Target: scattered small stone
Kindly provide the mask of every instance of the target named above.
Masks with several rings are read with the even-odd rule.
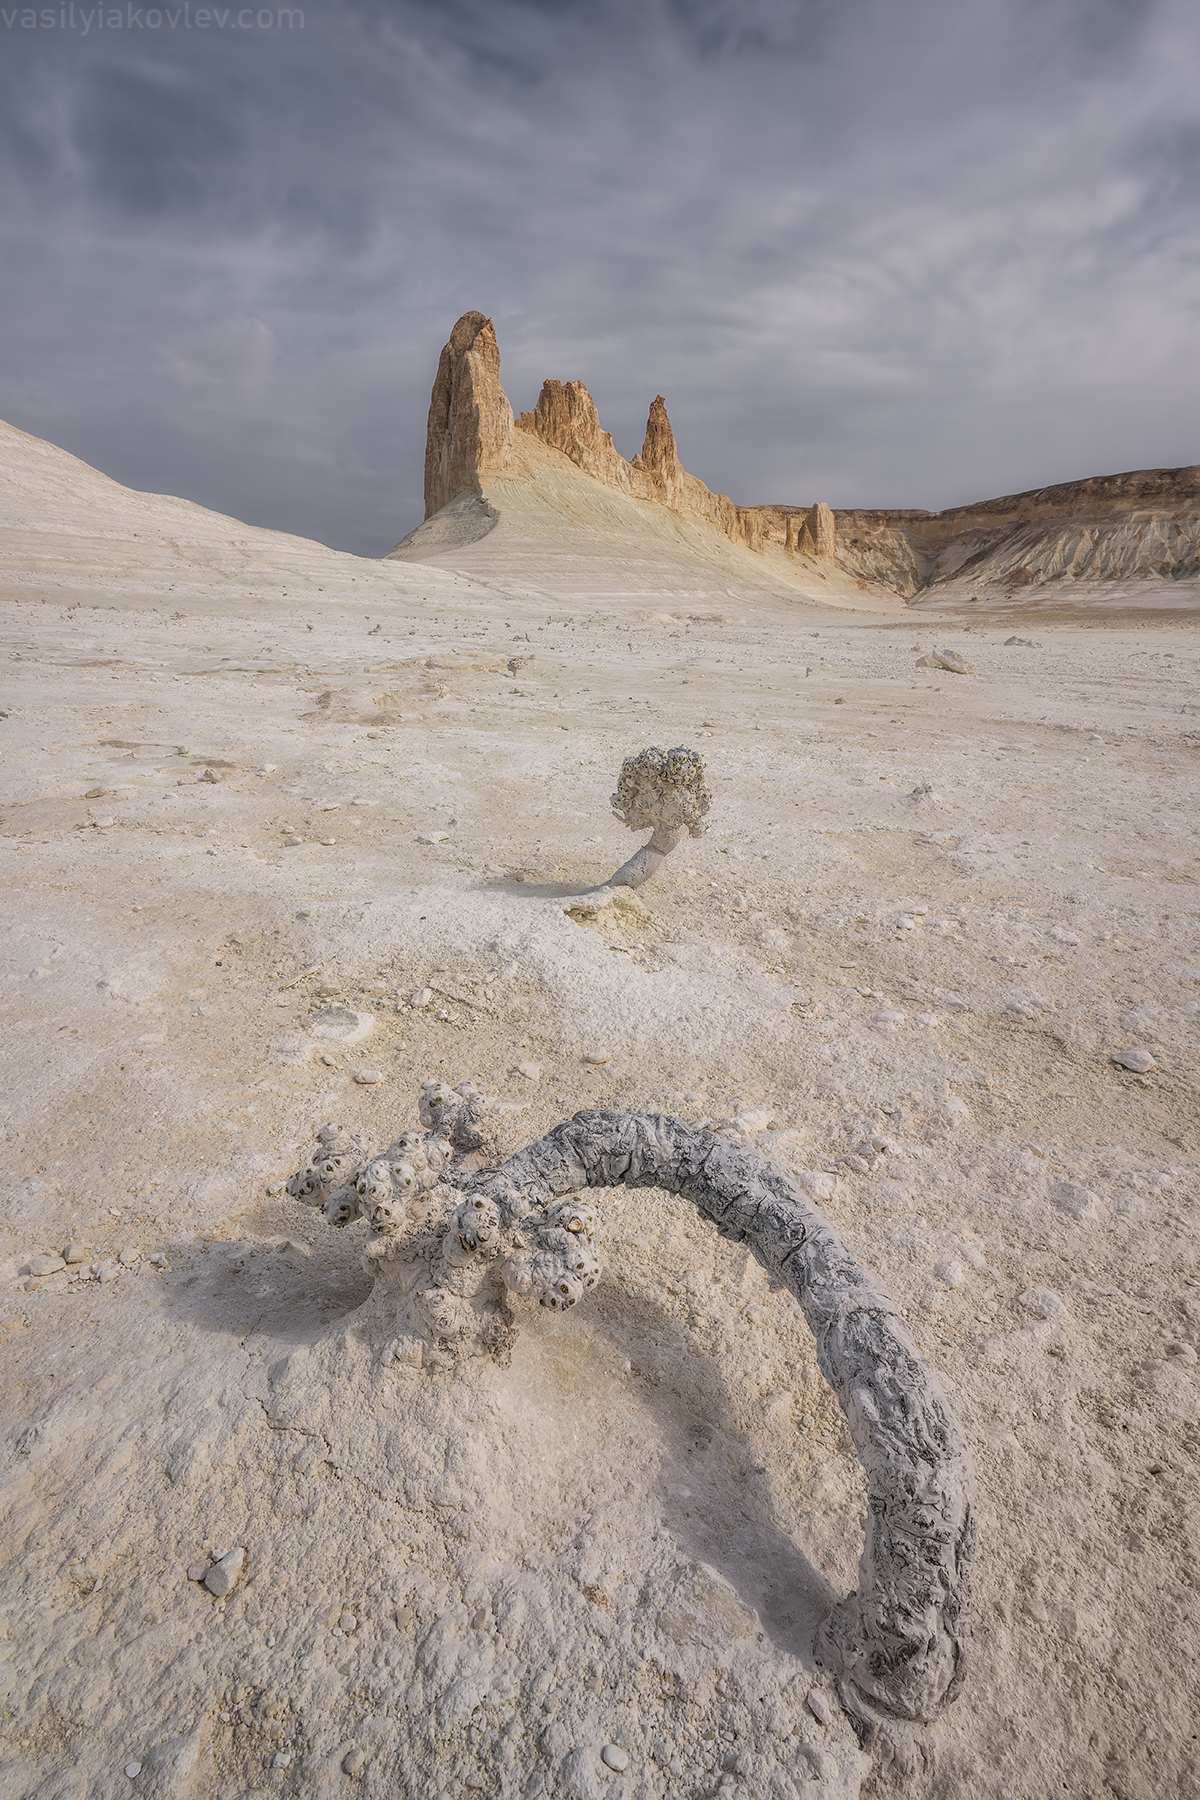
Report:
[[[84,1262],[88,1259],[88,1251],[87,1246],[79,1242],[72,1242],[66,1246],[64,1253],[65,1263],[69,1266],[74,1266]]]
[[[214,784],[220,782],[223,778],[221,773],[213,768],[210,767],[205,769],[200,779],[205,782]]]
[[[195,1582],[202,1582],[207,1574],[211,1565],[208,1560],[204,1559],[189,1566],[186,1571],[188,1580]]]
[[[29,1275],[36,1277],[44,1277],[52,1275],[62,1270],[66,1265],[63,1258],[54,1254],[43,1254],[32,1257],[29,1264]]]
[[[884,1007],[872,1015],[871,1023],[878,1029],[885,1031],[894,1031],[905,1022],[906,1016],[902,1010]]]
[[[412,994],[411,1005],[415,1008],[421,1009],[429,1005],[432,999],[432,990],[427,987],[423,987]]]
[[[245,1560],[246,1552],[242,1546],[233,1549],[213,1564],[204,1577],[204,1586],[217,1598],[223,1598],[232,1590],[240,1576]]]
[[[837,696],[833,703],[838,706],[846,704],[843,696]]]
[[[102,1284],[106,1284],[118,1279],[120,1272],[120,1268],[109,1262],[97,1266],[96,1279]]]
[[[450,833],[446,831],[436,831],[418,835],[416,841],[421,844],[434,845],[448,841]]]
[[[918,660],[917,666],[939,669],[960,674],[968,674],[973,672],[973,665],[962,655],[951,650],[931,650],[925,657]]]
[[[385,1078],[382,1071],[374,1069],[360,1069],[355,1074],[354,1079],[358,1084],[368,1085],[382,1082]]]
[[[339,1626],[342,1631],[347,1634],[352,1633],[357,1627],[358,1619],[352,1612],[347,1611],[341,1615],[338,1621]]]
[[[534,1061],[523,1061],[516,1064],[516,1072],[531,1083],[540,1081],[542,1072],[540,1064]]]
[[[284,847],[296,847],[302,845],[303,839],[298,836],[290,836],[284,840]]]
[[[601,1751],[601,1759],[607,1767],[619,1773],[623,1772],[628,1768],[629,1757],[626,1751],[619,1746],[612,1744],[605,1744]]]
[[[289,1767],[293,1759],[293,1753],[289,1747],[285,1747],[277,1751],[273,1759],[273,1767],[277,1769],[285,1769]]]
[[[366,1766],[367,1762],[366,1754],[360,1748],[353,1748],[343,1758],[341,1766],[344,1773],[351,1776],[359,1775]]]
[[[831,1723],[833,1716],[833,1711],[825,1694],[820,1689],[812,1688],[806,1698],[806,1704],[813,1717],[823,1726],[827,1726]]]
[[[137,1246],[127,1245],[119,1252],[118,1260],[120,1264],[127,1267],[136,1264],[140,1257],[140,1250]]]
[[[583,1060],[586,1065],[597,1066],[605,1064],[611,1060],[611,1054],[608,1050],[600,1049],[585,1054]]]
[[[1136,1073],[1143,1074],[1155,1070],[1157,1065],[1153,1056],[1145,1047],[1137,1046],[1112,1054],[1111,1061],[1115,1064]]]
[[[331,1067],[337,1067],[336,1058],[326,1052],[321,1055],[320,1060],[322,1064]]]
[[[135,1779],[140,1772],[142,1766],[140,1762],[135,1761],[131,1761],[124,1766],[124,1773],[127,1778],[131,1780]]]
[[[933,1272],[936,1278],[949,1288],[959,1288],[965,1279],[965,1272],[961,1263],[954,1258],[946,1256],[938,1259],[934,1265]]]

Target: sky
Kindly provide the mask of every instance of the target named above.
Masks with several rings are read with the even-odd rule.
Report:
[[[623,455],[640,450],[649,401],[663,393],[685,467],[738,502],[945,507],[1087,475],[1200,462],[1200,10],[1193,0],[384,0],[324,0],[289,9],[56,3],[0,10],[0,418],[68,449],[116,479],[371,556],[383,554],[421,519],[425,414],[439,351],[458,315],[474,307],[494,318],[513,408],[532,408],[544,377],[584,380]]]

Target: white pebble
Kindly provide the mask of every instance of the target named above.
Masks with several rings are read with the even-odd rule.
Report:
[[[139,1260],[140,1250],[137,1246],[127,1245],[119,1253],[118,1261],[124,1266],[131,1266]]]
[[[411,1003],[414,1008],[423,1008],[429,1005],[432,998],[432,990],[426,986],[413,993]]]
[[[48,1254],[43,1254],[32,1257],[29,1264],[29,1274],[36,1277],[44,1277],[61,1271],[66,1265],[64,1259],[58,1255]]]
[[[355,1081],[360,1084],[373,1084],[381,1082],[385,1079],[383,1072],[375,1069],[360,1069],[354,1076]]]
[[[299,846],[303,843],[303,839],[297,836],[293,836],[285,839],[284,847],[294,847]]]
[[[204,1586],[217,1598],[224,1598],[233,1588],[240,1576],[245,1560],[246,1553],[244,1547],[236,1547],[215,1562],[204,1578]]]
[[[358,1621],[356,1616],[349,1612],[345,1612],[340,1617],[338,1623],[342,1631],[347,1634],[351,1633],[356,1629]]]
[[[601,1750],[601,1759],[607,1767],[619,1773],[627,1770],[629,1759],[627,1752],[619,1746],[607,1743]]]
[[[273,1760],[273,1767],[279,1769],[285,1769],[289,1767],[293,1758],[291,1749],[286,1747],[276,1752]]]
[[[823,1726],[828,1726],[833,1717],[833,1711],[827,1698],[821,1690],[814,1688],[809,1691],[806,1700],[807,1707],[815,1719]]]
[[[70,1267],[84,1262],[88,1259],[88,1250],[85,1244],[77,1242],[73,1242],[66,1247],[64,1254],[65,1263]]]
[[[434,845],[448,841],[450,833],[446,831],[436,831],[424,834],[418,834],[416,841],[422,844]]]
[[[540,1064],[534,1061],[521,1061],[516,1066],[516,1072],[524,1078],[532,1082],[540,1081],[542,1071]]]
[[[595,1066],[605,1064],[611,1060],[611,1053],[607,1050],[596,1050],[585,1054],[583,1060],[585,1064]]]
[[[893,1031],[905,1022],[906,1016],[904,1012],[898,1009],[884,1007],[873,1014],[871,1022],[880,1030]]]
[[[1114,1053],[1111,1059],[1113,1063],[1136,1073],[1146,1073],[1152,1071],[1157,1067],[1154,1058],[1146,1047],[1137,1046]]]
[[[933,1274],[948,1288],[959,1288],[965,1280],[965,1272],[961,1263],[952,1257],[946,1256],[938,1259],[934,1265]]]
[[[210,1566],[206,1558],[189,1566],[186,1572],[189,1581],[200,1582],[204,1580]]]
[[[341,1766],[344,1773],[351,1776],[359,1774],[366,1767],[367,1757],[361,1749],[356,1748],[349,1751],[343,1758]]]
[[[124,1765],[124,1773],[127,1778],[131,1780],[135,1778],[140,1772],[142,1766],[140,1762],[132,1761]]]

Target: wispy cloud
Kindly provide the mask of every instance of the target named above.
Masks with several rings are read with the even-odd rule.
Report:
[[[458,312],[475,305],[495,316],[513,404],[530,406],[544,375],[586,379],[624,452],[639,446],[649,398],[665,392],[686,466],[735,498],[940,506],[1091,472],[1198,460],[1200,261],[1193,224],[1200,179],[1200,18],[1181,0],[799,0],[400,0],[341,0],[278,24],[265,9],[225,9],[226,26],[163,25],[26,30],[0,10],[0,196],[7,248],[1,264],[0,415],[63,444],[119,478],[372,554],[385,550],[419,518],[424,417],[437,352]]]

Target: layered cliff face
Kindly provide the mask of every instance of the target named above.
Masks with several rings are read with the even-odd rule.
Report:
[[[480,474],[506,466],[512,440],[513,412],[499,380],[500,354],[492,321],[474,310],[460,317],[442,351],[432,391],[428,418],[425,471],[425,515],[428,519],[465,490],[477,491]]]
[[[1052,583],[1195,579],[1200,573],[1200,466],[1131,472],[1052,486],[940,512],[847,510],[836,513],[837,562],[860,579],[888,585],[904,596],[966,586],[1017,591]]]

